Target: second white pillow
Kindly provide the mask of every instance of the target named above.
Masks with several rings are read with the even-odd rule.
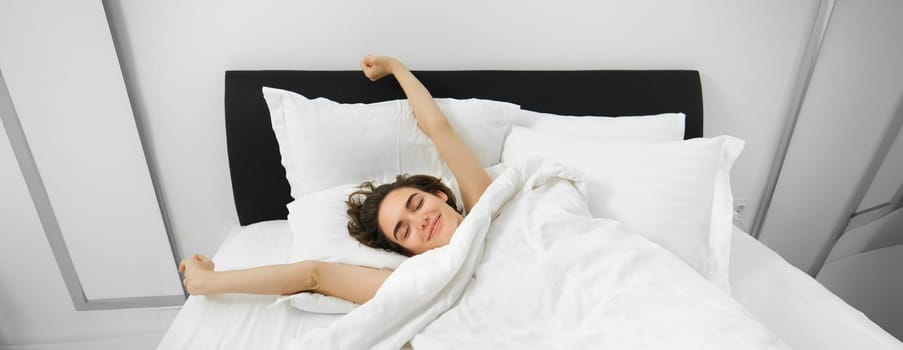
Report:
[[[596,140],[640,142],[657,142],[678,141],[683,139],[685,131],[685,115],[681,113],[666,113],[644,116],[607,117],[601,116],[569,116],[538,112],[527,110],[520,110],[515,121],[515,125],[526,127],[537,131],[591,138]]]

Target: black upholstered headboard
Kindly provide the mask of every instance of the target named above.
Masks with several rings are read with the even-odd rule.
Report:
[[[479,98],[511,102],[529,110],[568,115],[598,115],[611,116],[644,115],[671,112],[684,112],[687,117],[685,138],[702,137],[703,111],[701,84],[698,71],[654,71],[598,70],[594,71],[414,71],[416,75],[436,98]],[[270,122],[269,113],[260,88],[268,86],[297,92],[310,98],[325,97],[341,103],[372,102],[405,98],[397,82],[390,78],[371,83],[360,71],[227,71],[225,75],[225,111],[228,153],[235,203],[241,225],[287,217],[286,204],[291,201],[290,190]]]

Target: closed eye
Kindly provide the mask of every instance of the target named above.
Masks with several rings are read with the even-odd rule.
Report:
[[[414,211],[419,210],[422,206],[424,202],[424,200],[423,195],[419,196],[417,204],[413,210]],[[402,240],[406,240],[408,238],[410,231],[409,227],[406,227],[405,230]]]

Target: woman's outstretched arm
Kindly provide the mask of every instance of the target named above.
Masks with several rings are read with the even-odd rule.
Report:
[[[302,292],[315,292],[340,298],[361,304],[371,299],[392,271],[344,264],[313,261],[307,261],[285,264],[271,265],[232,271],[214,271],[214,262],[199,253],[189,258],[183,259],[178,270],[186,275],[183,282],[191,295],[206,295],[224,293],[269,294],[287,295]]]
[[[361,67],[367,77],[374,81],[391,74],[395,77],[404,91],[415,116],[418,126],[434,143],[441,157],[448,165],[456,179],[461,190],[462,198],[465,209],[469,211],[490,184],[491,179],[476,157],[455,132],[427,89],[422,84],[407,68],[396,59],[389,57],[366,55],[361,62]]]

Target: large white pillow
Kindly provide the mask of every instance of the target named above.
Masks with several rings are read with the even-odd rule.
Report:
[[[601,217],[619,220],[628,228],[665,247],[688,263],[704,276],[726,291],[730,290],[728,277],[732,208],[732,197],[729,178],[730,168],[742,150],[744,142],[734,137],[724,136],[658,143],[601,142],[585,138],[544,133],[517,126],[512,129],[504,145],[502,161],[510,163],[533,157],[540,157],[556,161],[584,172],[586,179],[589,207],[594,217]]]
[[[288,204],[288,219],[293,235],[292,245],[289,254],[289,262],[311,260],[342,263],[377,268],[395,269],[407,258],[400,254],[372,248],[362,245],[349,234],[347,227],[349,219],[345,201],[350,193],[356,190],[359,184],[346,184],[305,195]]]
[[[587,137],[599,140],[614,141],[653,142],[678,141],[683,139],[685,130],[685,115],[681,113],[667,113],[644,116],[608,117],[598,116],[569,116],[537,112],[523,109],[518,112],[515,125],[523,126],[537,131],[548,132],[565,135]]]
[[[396,269],[407,257],[400,254],[372,248],[362,245],[349,234],[347,227],[349,219],[345,202],[349,194],[357,189],[357,185],[346,184],[305,195],[289,203],[287,207],[289,211],[288,218],[293,237],[288,256],[288,262],[311,260],[341,263],[385,269]],[[352,302],[329,296],[312,293],[297,293],[286,298],[292,306],[305,311],[317,313],[347,313],[357,305]]]
[[[342,104],[324,98],[310,99],[290,91],[264,87],[262,91],[270,111],[271,121],[279,146],[293,198],[341,184],[369,181],[388,182],[400,173],[425,174],[451,178],[451,172],[442,160],[430,139],[420,131],[406,100],[398,100],[369,104]],[[461,100],[449,99],[436,99],[437,103],[455,130],[485,167],[499,163],[502,144],[519,106],[510,103],[476,99]]]

